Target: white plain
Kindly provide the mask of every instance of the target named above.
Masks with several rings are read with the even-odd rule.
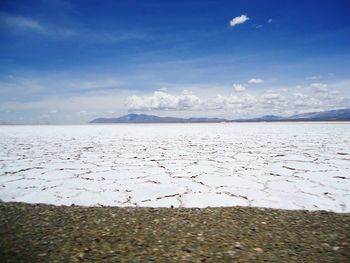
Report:
[[[97,206],[101,205],[120,206],[181,207],[234,206],[247,206],[291,209],[328,210],[338,212],[350,212],[350,123],[337,123],[231,123],[209,124],[131,124],[109,125],[72,125],[0,126],[0,199],[4,201],[18,201],[32,203],[46,203],[58,205],[72,205]]]

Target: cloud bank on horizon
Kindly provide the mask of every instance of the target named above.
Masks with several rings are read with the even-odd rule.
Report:
[[[245,116],[249,116],[249,111],[257,112],[261,114],[265,114],[270,112],[286,115],[298,112],[304,112],[312,110],[342,107],[348,107],[350,100],[339,95],[339,90],[330,87],[326,84],[318,83],[313,83],[306,87],[297,87],[292,93],[289,89],[273,90],[266,90],[258,92],[250,92],[241,84],[234,84],[231,94],[222,95],[218,94],[213,97],[201,98],[188,90],[184,90],[179,94],[173,94],[163,91],[156,91],[152,94],[147,96],[132,96],[128,97],[125,104],[129,112],[158,111],[182,111],[219,112],[238,112]],[[248,83],[258,84],[263,83],[259,81],[253,82]],[[289,111],[286,109],[299,109],[296,111]]]
[[[282,3],[278,1],[237,1],[220,5],[213,2],[188,1],[179,3],[163,1],[133,3],[108,1],[98,6],[91,2],[78,2],[65,0],[43,1],[5,0],[0,7],[0,32],[2,40],[0,46],[0,122],[27,123],[79,123],[88,121],[96,117],[111,117],[133,112],[146,112],[162,116],[195,117],[201,116],[230,118],[251,117],[268,114],[285,115],[350,107],[350,23],[344,2],[331,0],[318,3]],[[332,21],[325,21],[322,17],[333,17]],[[297,12],[290,13],[291,8]]]

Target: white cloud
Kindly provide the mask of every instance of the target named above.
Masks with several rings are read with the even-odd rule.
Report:
[[[273,100],[280,99],[280,94],[278,93],[273,93],[269,92],[264,94],[261,96],[261,98],[269,100]]]
[[[245,93],[239,96],[233,95],[226,96],[220,95],[218,95],[212,99],[210,99],[202,104],[209,108],[207,109],[218,110],[240,110],[244,109],[245,110],[250,109],[256,105],[257,101],[257,97],[251,94]]]
[[[296,99],[301,99],[305,97],[306,96],[302,93],[298,92],[293,94]]]
[[[200,104],[200,99],[192,93],[190,91],[184,90],[180,95],[176,95],[167,93],[162,91],[156,91],[150,96],[131,96],[127,98],[126,105],[129,111],[135,111],[158,110],[190,110],[194,108]]]
[[[321,79],[321,76],[312,76],[308,78],[312,80],[317,80]]]
[[[330,89],[327,84],[319,83],[312,83],[310,86],[311,89],[316,92],[327,93],[331,90]]]
[[[246,87],[241,84],[233,84],[233,87],[236,92],[242,92],[246,91]]]
[[[260,84],[264,82],[264,80],[256,78],[253,78],[249,80],[248,83],[251,84]]]
[[[294,101],[294,106],[299,107],[303,107],[307,106],[307,105],[306,101],[298,99],[299,100]]]
[[[230,24],[231,27],[233,27],[239,24],[241,24],[249,20],[249,17],[246,15],[240,15],[242,16],[238,16],[232,19],[229,24]]]
[[[273,20],[272,18],[269,18],[268,21],[269,24],[271,24]]]

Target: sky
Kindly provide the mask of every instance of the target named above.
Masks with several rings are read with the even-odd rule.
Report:
[[[271,115],[287,116],[299,113],[344,108],[350,108],[350,4],[349,0],[289,1],[255,0],[229,1],[207,0],[199,1],[133,0],[123,1],[15,0],[0,0],[0,123],[84,123],[98,117],[116,117],[130,113],[139,113],[163,116],[192,117],[221,117],[230,119]]]

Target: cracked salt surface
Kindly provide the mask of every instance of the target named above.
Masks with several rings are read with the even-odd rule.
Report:
[[[75,205],[97,206],[101,205],[120,206],[187,207],[230,206],[249,206],[291,209],[328,210],[338,212],[350,212],[350,123],[224,123],[220,124],[153,124],[119,125],[43,126],[0,126],[0,199],[4,201],[19,201],[31,203],[46,203],[58,205]]]

